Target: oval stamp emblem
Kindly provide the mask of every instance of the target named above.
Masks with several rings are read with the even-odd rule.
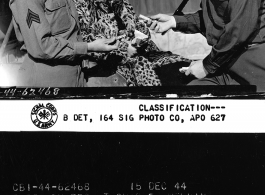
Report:
[[[52,127],[56,122],[58,118],[57,110],[56,109],[51,103],[47,103],[45,107],[44,104],[38,104],[34,106],[31,112],[31,119],[34,125],[39,128],[42,129],[47,129]]]

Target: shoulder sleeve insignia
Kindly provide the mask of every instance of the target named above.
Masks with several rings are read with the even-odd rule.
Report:
[[[40,20],[39,15],[35,13],[29,9],[28,10],[27,16],[26,20],[29,28],[30,28],[33,22],[39,23],[40,25]]]

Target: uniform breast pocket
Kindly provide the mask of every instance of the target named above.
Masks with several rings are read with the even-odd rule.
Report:
[[[54,35],[61,34],[65,32],[70,29],[71,25],[71,15],[70,15],[66,0],[47,0],[45,4],[46,10],[46,15],[47,19],[51,26],[52,34]]]

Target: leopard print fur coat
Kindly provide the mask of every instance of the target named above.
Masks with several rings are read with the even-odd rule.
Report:
[[[145,23],[140,21],[136,15],[133,8],[127,0],[74,0],[79,17],[79,21],[81,30],[81,34],[85,42],[91,42],[99,38],[107,38],[116,37],[121,35],[125,35],[125,37],[121,42],[118,49],[108,53],[92,52],[89,55],[89,59],[99,62],[100,61],[116,67],[116,71],[126,79],[128,86],[160,86],[161,82],[155,71],[155,68],[172,63],[180,61],[189,61],[189,60],[170,52],[161,52],[152,40],[149,30]],[[128,45],[128,41],[132,41],[134,38],[134,33],[135,29],[141,32],[148,36],[147,43],[142,51],[140,48],[137,56],[129,57],[127,51]]]

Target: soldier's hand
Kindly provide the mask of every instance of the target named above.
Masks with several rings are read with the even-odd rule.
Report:
[[[203,60],[197,60],[199,61],[195,61],[191,63],[189,67],[185,72],[185,74],[186,76],[191,75],[195,76],[197,79],[201,79],[206,77],[208,73],[204,68],[203,64]]]
[[[152,30],[156,32],[161,33],[165,32],[172,28],[175,28],[176,26],[176,22],[175,17],[164,14],[159,14],[149,17],[153,20],[148,21],[147,24],[150,28]]]
[[[88,51],[105,52],[111,51],[117,49],[118,49],[118,47],[120,42],[118,39],[117,41],[115,37],[114,37],[110,39],[102,38],[103,39],[98,39],[90,43],[88,43]]]

